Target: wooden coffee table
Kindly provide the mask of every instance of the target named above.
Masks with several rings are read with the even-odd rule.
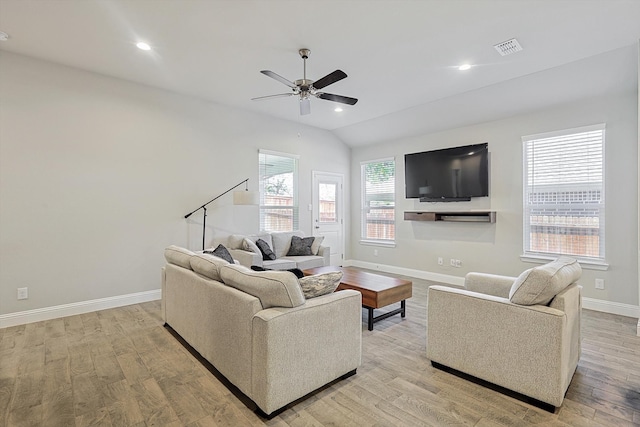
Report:
[[[372,273],[365,272],[357,269],[348,267],[324,266],[302,271],[306,276],[324,273],[334,271],[343,271],[343,276],[341,282],[336,290],[351,289],[361,292],[362,296],[362,306],[368,310],[368,330],[373,330],[373,324],[378,321],[382,320],[399,313],[403,319],[406,315],[406,300],[412,296],[412,282],[407,280],[389,277]],[[378,309],[400,301],[400,308],[390,311],[374,317],[374,309]]]

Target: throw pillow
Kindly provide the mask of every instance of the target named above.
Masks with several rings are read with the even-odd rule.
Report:
[[[249,268],[254,271],[287,271],[293,273],[298,279],[304,277],[304,273],[298,268],[289,269],[285,270],[275,270],[267,268],[262,267],[262,266],[253,265]]]
[[[322,242],[323,242],[324,238],[324,236],[318,236],[316,237],[315,237],[312,245],[311,248],[312,255],[318,255],[318,252]]]
[[[274,253],[269,246],[264,240],[260,239],[256,240],[256,245],[259,249],[262,254],[263,258],[263,260],[275,260],[276,258],[275,254]]]
[[[234,262],[233,258],[230,254],[226,247],[225,247],[221,244],[219,244],[214,251],[205,251],[202,253],[209,254],[210,254],[218,257],[228,262],[233,264]]]
[[[509,296],[510,301],[516,304],[525,305],[547,305],[557,294],[580,278],[582,270],[579,264],[575,259],[567,257],[560,257],[554,261],[541,266],[535,267],[527,270],[520,275],[513,284],[510,291]]]
[[[313,237],[306,237],[302,238],[295,235],[291,237],[291,242],[290,247],[287,253],[287,256],[307,256],[312,255],[312,251],[311,247],[315,238]]]
[[[262,255],[262,253],[258,247],[253,241],[248,238],[244,238],[242,245],[243,250],[255,253]]]
[[[335,272],[329,272],[316,275],[308,276],[299,279],[300,286],[304,294],[305,298],[312,298],[331,293],[339,286],[343,274],[340,270]]]

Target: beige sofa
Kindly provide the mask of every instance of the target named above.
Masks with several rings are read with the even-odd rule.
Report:
[[[465,290],[441,286],[433,286],[428,289],[427,357],[439,367],[451,368],[542,402],[544,408],[550,410],[561,405],[580,358],[581,287],[575,283],[582,272],[576,260],[562,258],[552,263],[525,271],[519,278],[469,272],[465,280]]]
[[[252,401],[268,416],[288,404],[337,379],[353,374],[361,362],[361,293],[354,291],[341,291],[306,299],[294,274],[284,271],[255,272],[243,266],[232,264],[211,255],[194,253],[173,245],[165,250],[166,264],[162,271],[162,319],[218,371]]]
[[[221,242],[229,251],[232,257],[242,265],[249,267],[258,266],[266,269],[283,270],[298,268],[302,270],[329,265],[330,261],[330,248],[322,245],[322,237],[317,238],[311,248],[313,253],[306,255],[287,255],[290,249],[292,236],[305,237],[303,231],[297,230],[289,232],[264,232],[252,235],[229,235],[226,241]],[[276,256],[276,260],[263,260],[263,255],[254,244],[259,239],[265,241]]]

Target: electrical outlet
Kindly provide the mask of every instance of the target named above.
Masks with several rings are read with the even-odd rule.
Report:
[[[26,287],[22,287],[24,288],[17,288],[17,299],[19,300],[23,300],[28,299],[28,288]]]
[[[373,252],[374,256],[378,256],[378,250],[376,249],[375,248]]]
[[[456,258],[455,263],[455,267],[459,268],[463,265],[462,264],[461,260],[457,260]]]
[[[605,284],[604,279],[595,279],[595,288],[598,289],[602,290],[605,289]]]
[[[457,260],[454,259],[450,259],[450,266],[455,267],[456,265],[455,261]]]
[[[438,265],[442,266],[444,264],[443,259],[442,257],[438,257],[437,261]]]

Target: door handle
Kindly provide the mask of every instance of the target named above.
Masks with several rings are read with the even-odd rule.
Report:
[[[319,226],[315,226],[315,229],[319,229],[320,227]]]

